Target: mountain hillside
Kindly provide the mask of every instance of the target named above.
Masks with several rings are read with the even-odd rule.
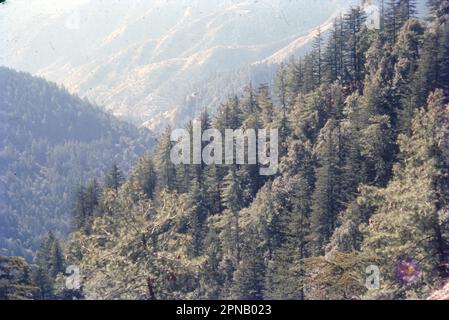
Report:
[[[139,130],[132,126],[117,120],[98,108],[70,94],[53,83],[5,68],[0,68],[0,254],[18,254],[30,258],[39,243],[41,236],[51,229],[62,235],[69,231],[71,203],[75,191],[79,184],[95,177],[101,181],[106,171],[115,163],[124,170],[128,169],[137,157],[141,155],[153,145],[153,139],[147,130]]]

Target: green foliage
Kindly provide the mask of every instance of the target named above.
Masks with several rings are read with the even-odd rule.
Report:
[[[360,299],[362,295],[366,292],[365,280],[366,276],[365,270],[367,266],[378,263],[378,258],[371,256],[361,255],[356,252],[342,253],[344,252],[338,252],[330,256],[322,256],[309,258],[305,260],[306,280],[306,285],[310,293],[310,299],[329,300],[335,299],[339,300]]]
[[[55,281],[58,275],[65,273],[66,265],[66,260],[60,240],[56,238],[54,234],[50,231],[45,239],[42,240],[41,245],[37,253],[32,273],[32,279],[37,288],[36,298],[41,300],[56,299],[56,286]]]
[[[171,141],[169,127],[161,136],[153,158],[147,154],[139,160],[128,178],[122,180],[113,168],[103,189],[94,184],[80,189],[74,211],[76,226],[66,247],[69,259],[80,265],[83,278],[83,291],[87,298],[112,299],[313,299],[405,298],[423,297],[444,277],[448,277],[449,249],[449,193],[446,189],[449,174],[447,56],[447,8],[432,2],[429,24],[415,18],[415,1],[388,1],[381,31],[366,30],[364,11],[356,6],[335,22],[328,36],[319,34],[310,53],[281,64],[274,80],[274,85],[248,86],[242,96],[230,96],[212,117],[205,110],[200,117],[204,129],[278,128],[280,136],[280,171],[272,177],[259,177],[257,165],[174,165],[170,160]],[[394,273],[398,260],[413,258],[423,266],[420,281],[409,285],[398,282]],[[381,268],[381,289],[368,291],[365,285],[366,267],[375,264]],[[52,280],[62,264],[57,246],[45,246],[41,251],[52,260],[49,275]],[[46,284],[43,269],[38,269],[43,290]],[[192,132],[192,121],[186,128]]]
[[[70,231],[71,213],[71,204],[76,188],[81,184],[86,185],[93,177],[98,179],[116,162],[126,173],[137,158],[154,145],[154,141],[148,130],[138,129],[109,115],[87,101],[71,95],[64,89],[42,79],[1,67],[0,72],[0,211],[0,253],[6,255],[21,255],[31,262],[39,246],[40,241],[50,229],[56,230],[65,236]]]
[[[260,245],[260,239],[257,239],[257,234],[246,233],[249,239],[245,239],[245,244],[242,249],[241,256],[241,260],[234,273],[233,281],[232,296],[233,299],[248,300],[262,300],[264,296],[265,266],[264,257],[263,258],[264,250],[263,245]]]
[[[105,187],[107,188],[114,189],[116,192],[122,183],[124,178],[122,173],[116,164],[114,164],[111,169],[109,173],[106,175],[105,182]]]
[[[404,161],[396,166],[394,177],[385,189],[369,189],[367,197],[377,205],[376,213],[370,218],[369,225],[365,228],[366,235],[363,242],[363,251],[372,252],[382,258],[386,282],[380,294],[384,294],[391,298],[405,298],[412,292],[418,296],[426,293],[425,289],[431,288],[432,284],[436,282],[439,275],[444,276],[439,271],[447,259],[447,241],[444,237],[447,233],[447,223],[441,210],[446,210],[447,203],[443,200],[447,191],[438,181],[447,180],[441,168],[446,168],[447,163],[440,163],[448,160],[438,157],[445,151],[441,149],[443,140],[448,136],[447,117],[444,113],[445,107],[443,101],[442,91],[438,91],[429,97],[428,109],[417,112],[412,124],[412,136],[401,136],[399,140]],[[422,267],[422,276],[419,286],[401,287],[390,270],[394,270],[394,266],[402,259],[412,258],[420,262]]]
[[[167,128],[162,136],[157,148],[156,155],[156,166],[159,180],[157,184],[161,190],[165,188],[171,191],[175,190],[176,178],[176,170],[175,165],[171,162],[170,157],[170,152],[172,148],[173,144],[170,139],[171,130],[168,126]]]
[[[0,300],[28,300],[32,299],[36,289],[30,278],[30,267],[22,257],[12,257],[0,256]]]

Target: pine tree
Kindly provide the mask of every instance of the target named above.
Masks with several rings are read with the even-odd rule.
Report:
[[[304,57],[303,59],[302,70],[302,74],[304,75],[303,80],[303,91],[304,93],[308,93],[314,89],[316,88],[315,83],[315,79],[313,75],[314,74],[313,61],[313,56],[311,53],[307,53]]]
[[[244,95],[242,100],[241,101],[242,106],[241,109],[242,109],[244,113],[244,117],[247,121],[255,115],[257,115],[260,110],[257,99],[256,93],[251,83],[245,89],[245,95]],[[251,128],[250,125],[249,128]]]
[[[400,105],[401,109],[398,112],[398,132],[406,132],[409,128],[415,109],[412,93],[412,81],[418,66],[421,40],[424,30],[419,21],[415,19],[410,19],[405,23],[398,36],[398,39],[393,50],[393,54],[395,55],[397,62],[395,65],[395,72],[393,80],[394,93],[400,101]]]
[[[240,231],[239,212],[243,204],[243,192],[241,178],[238,176],[235,168],[231,167],[228,174],[224,179],[224,186],[222,192],[222,199],[223,205],[228,211],[229,219],[227,229],[228,230],[227,235],[229,245],[233,260],[238,264],[240,260]]]
[[[116,164],[114,164],[108,174],[106,175],[105,180],[105,187],[107,188],[114,189],[116,192],[122,183],[123,183],[124,179],[123,174]]]
[[[204,255],[206,259],[204,270],[202,270],[202,275],[200,279],[200,291],[199,296],[211,300],[220,298],[224,281],[223,274],[220,269],[220,264],[223,254],[221,244],[221,240],[215,229],[211,227],[205,240],[205,253]]]
[[[201,188],[203,188],[204,180],[204,175],[203,177],[204,171],[206,166],[202,160],[200,164],[194,164],[190,166],[192,178],[197,180]],[[207,130],[211,128],[211,120],[207,108],[201,112],[199,119],[201,126],[201,132],[205,132]],[[201,141],[201,151],[208,143],[207,141]],[[252,96],[253,94],[251,88],[251,96],[250,100],[253,101],[250,103],[255,104],[254,100]],[[193,137],[192,126],[189,130],[190,136]],[[254,105],[249,108],[255,107]],[[189,184],[191,182],[189,179]],[[193,146],[192,149],[193,151]]]
[[[328,84],[338,80],[342,80],[343,73],[342,70],[344,39],[342,39],[342,19],[335,19],[333,23],[333,27],[331,31],[330,35],[327,41],[323,55],[323,74],[324,82]]]
[[[206,222],[208,216],[208,212],[206,200],[204,199],[205,193],[201,187],[197,180],[193,180],[188,196],[189,216],[189,220],[191,236],[192,239],[191,244],[191,251],[194,257],[200,256],[203,252],[203,245],[204,239],[207,233]]]
[[[337,217],[342,208],[341,181],[341,153],[340,128],[338,123],[334,120],[329,120],[325,127],[321,131],[315,148],[315,154],[317,158],[318,164],[316,171],[316,180],[315,189],[312,198],[311,235],[313,253],[318,254],[322,253],[326,244],[337,225]]]
[[[234,166],[231,166],[228,174],[224,179],[224,186],[222,190],[222,201],[224,206],[233,213],[237,213],[242,207],[243,192],[242,188],[241,177],[237,175],[237,171]]]
[[[360,101],[360,109],[359,116],[361,132],[360,135],[360,151],[363,159],[362,166],[362,170],[367,182],[371,184],[385,185],[390,177],[392,164],[397,152],[395,145],[397,129],[398,107],[399,102],[392,89],[394,58],[391,54],[391,49],[388,44],[384,45],[379,41],[375,41],[370,49],[367,56],[369,73],[366,79],[364,94]]]
[[[312,143],[314,143],[318,135],[320,130],[325,124],[327,119],[326,108],[326,102],[324,97],[324,92],[317,90],[305,95],[300,95],[297,100],[295,105],[289,115],[289,122],[294,126],[292,129],[293,133],[302,139],[308,140]]]
[[[88,184],[85,190],[85,196],[86,204],[87,216],[91,216],[95,215],[96,210],[100,203],[99,198],[100,200],[101,189],[96,179],[94,177]]]
[[[323,39],[322,35],[321,30],[319,27],[318,30],[313,42],[312,56],[313,58],[313,69],[314,85],[318,87],[319,86],[320,86],[322,82],[323,70]]]
[[[388,0],[387,5],[386,4],[387,8],[385,11],[384,22],[385,31],[387,36],[387,39],[392,42],[390,43],[395,43],[397,35],[400,29],[399,10],[397,0]]]
[[[365,155],[363,145],[362,146],[363,137],[361,134],[366,123],[363,115],[363,111],[361,107],[361,97],[358,93],[354,93],[346,99],[343,114],[345,118],[342,122],[342,152],[343,156],[342,179],[342,185],[343,203],[350,204],[355,199],[358,193],[359,186],[362,184],[366,184],[370,178],[368,174],[366,163],[366,157],[365,160],[361,154]]]
[[[170,157],[171,150],[173,145],[170,139],[171,133],[170,127],[167,127],[161,137],[156,151],[155,162],[157,170],[157,174],[158,178],[157,184],[160,190],[165,188],[169,190],[175,190],[176,186],[176,170],[175,166],[171,160]]]
[[[344,76],[342,82],[350,87],[351,90],[359,89],[364,75],[364,50],[362,50],[361,40],[363,39],[361,36],[364,29],[366,19],[366,15],[363,9],[359,7],[355,7],[350,9],[348,13],[344,17],[344,30],[343,34],[345,35],[344,41],[345,45],[343,50]]]
[[[260,241],[257,237],[257,233],[252,231],[246,233],[246,238],[243,246],[242,247],[241,260],[233,276],[232,296],[234,299],[253,300],[262,300],[263,298],[264,289],[265,267],[263,253],[263,248],[261,248]]]
[[[55,290],[55,282],[56,276],[60,273],[65,272],[65,258],[59,241],[51,230],[49,232],[46,238],[42,240],[41,245],[37,253],[35,263],[37,264],[32,276],[33,281],[39,289],[38,296],[39,299],[45,300],[54,298]]]
[[[285,64],[281,63],[277,72],[277,74],[275,80],[275,90],[276,96],[278,100],[283,111],[284,112],[286,112],[287,106],[287,68]]]
[[[66,262],[61,244],[58,238],[54,240],[51,250],[52,259],[51,260],[51,275],[54,279],[58,274],[66,272],[65,271],[66,267]]]
[[[236,96],[232,96],[234,97],[229,98],[227,102],[220,106],[213,122],[213,127],[219,130],[223,134],[226,129],[230,129],[234,130],[240,128],[242,124],[242,111],[240,105],[239,98]]]
[[[223,211],[223,208],[221,200],[221,192],[220,181],[222,181],[222,174],[220,168],[214,164],[207,167],[205,173],[205,180],[204,184],[206,199],[207,207],[209,214],[217,214]]]
[[[397,41],[398,34],[405,23],[410,19],[416,16],[416,1],[412,0],[389,0],[387,4],[387,9],[386,9],[384,18],[385,30],[386,31],[388,40],[393,44]]]
[[[48,270],[46,270],[42,267],[37,267],[34,271],[32,276],[33,282],[36,286],[38,288],[37,292],[36,297],[39,300],[49,300],[53,298],[54,292],[54,282],[50,275],[49,276]]]
[[[420,108],[424,106],[429,93],[439,88],[443,89],[447,97],[449,89],[449,65],[448,61],[449,53],[449,33],[447,29],[449,18],[449,1],[442,1],[437,3],[429,2],[430,10],[429,16],[431,23],[424,34],[420,57],[417,70],[416,75],[412,84],[412,103],[415,108]]]
[[[100,204],[100,195],[101,191],[96,179],[92,179],[89,183],[87,187],[79,186],[76,192],[72,212],[72,216],[74,220],[74,225],[77,230],[81,230],[86,233],[88,233],[90,229],[90,225],[95,214]]]
[[[285,276],[278,280],[283,290],[283,297],[289,299],[305,299],[306,295],[303,282],[304,273],[303,264],[303,260],[310,256],[310,248],[309,244],[310,236],[310,220],[312,201],[312,192],[313,174],[310,169],[305,166],[302,172],[297,175],[292,177],[289,182],[296,186],[292,197],[291,210],[285,212],[281,219],[281,223],[283,231],[284,242],[278,250],[275,256],[281,260],[280,267],[284,264],[287,266],[285,272],[280,269],[280,274]]]
[[[438,65],[436,71],[437,71],[436,84],[436,88],[443,88],[446,98],[449,96],[449,32],[448,28],[449,24],[449,0],[445,0],[440,2],[440,4],[436,12],[433,14],[436,18],[434,24],[435,32],[437,33],[438,41],[438,54],[437,61]]]
[[[148,153],[139,159],[137,163],[130,176],[130,180],[135,184],[137,189],[144,192],[144,193],[149,199],[153,199],[155,193],[157,181],[156,169],[151,156]]]
[[[278,151],[279,157],[284,157],[287,152],[288,147],[287,142],[287,140],[291,133],[291,128],[290,126],[288,114],[281,112],[278,116],[278,117],[275,121],[275,125],[278,130],[278,143],[279,143],[278,147]]]
[[[270,95],[269,86],[266,84],[261,84],[258,88],[256,97],[258,106],[259,106],[261,115],[260,115],[262,127],[267,128],[270,126],[274,118],[274,108],[272,100]]]
[[[440,32],[441,36],[439,51],[438,61],[440,62],[439,67],[440,68],[439,75],[440,75],[439,82],[440,82],[439,87],[443,89],[447,100],[449,96],[449,61],[448,63],[449,57],[449,32],[448,28],[449,24],[449,9],[446,10],[448,11],[447,15],[447,21],[443,26],[442,24]],[[449,2],[447,7],[449,8]]]
[[[410,19],[416,16],[417,12],[416,7],[417,7],[416,2],[415,0],[399,0],[398,2],[398,6],[401,24],[403,25]]]
[[[72,217],[73,215],[75,229],[79,229],[77,230],[83,229],[86,227],[89,214],[88,215],[87,202],[87,198],[85,188],[83,185],[79,186],[76,192],[73,206]]]
[[[287,105],[293,106],[295,102],[297,97],[304,89],[304,77],[302,67],[302,59],[301,57],[297,59],[292,56],[288,62],[286,66],[286,95]]]

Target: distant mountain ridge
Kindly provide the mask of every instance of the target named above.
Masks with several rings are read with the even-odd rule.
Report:
[[[320,1],[292,0],[256,0],[220,1],[216,4],[206,0],[178,1],[136,1],[131,4],[118,1],[109,2],[99,1],[76,1],[72,11],[49,15],[44,24],[38,22],[36,35],[19,36],[19,41],[6,50],[6,62],[14,68],[26,70],[65,85],[71,91],[87,97],[116,114],[137,124],[145,123],[148,127],[159,128],[169,123],[180,124],[195,115],[204,107],[215,108],[222,98],[245,85],[250,80],[259,80],[245,73],[248,67],[259,69],[288,57],[306,49],[318,26],[329,25],[332,18],[359,0],[324,0]],[[215,83],[224,83],[216,78],[233,79],[228,88],[207,88]]]

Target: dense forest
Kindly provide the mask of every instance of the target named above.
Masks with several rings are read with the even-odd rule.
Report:
[[[0,248],[0,254],[9,255],[21,255],[31,262],[42,238],[51,229],[57,231],[60,236],[66,236],[70,230],[71,220],[70,212],[74,194],[78,184],[87,182],[89,178],[97,177],[100,181],[115,163],[127,171],[131,164],[154,145],[154,140],[146,130],[140,130],[126,123],[119,121],[87,102],[71,95],[66,91],[47,81],[1,67],[0,72]]]
[[[292,59],[279,67],[274,87],[248,85],[245,95],[230,97],[213,116],[205,110],[201,116],[203,128],[279,128],[280,171],[273,177],[259,176],[259,165],[174,165],[170,160],[170,127],[162,135],[154,152],[139,158],[126,179],[120,169],[114,166],[102,184],[94,181],[78,186],[72,208],[73,222],[72,231],[67,241],[61,241],[51,232],[43,241],[33,265],[29,266],[19,258],[1,258],[0,268],[6,276],[0,276],[0,286],[17,289],[0,291],[8,298],[167,299],[397,299],[425,298],[449,276],[449,112],[449,1],[429,1],[427,17],[418,18],[413,0],[385,0],[379,31],[365,27],[366,16],[361,8],[355,7],[336,20],[331,32],[317,35],[311,51],[305,56]],[[410,260],[419,263],[420,279],[407,283],[397,278],[397,263]],[[69,264],[80,267],[81,287],[76,290],[64,288],[64,272]],[[372,264],[380,268],[380,287],[370,290],[365,286],[366,268]]]

